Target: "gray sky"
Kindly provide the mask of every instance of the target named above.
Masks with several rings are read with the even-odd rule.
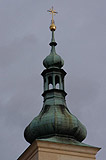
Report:
[[[29,123],[41,110],[43,102],[41,95],[43,91],[43,81],[40,74],[44,68],[42,64],[43,59],[50,53],[50,46],[48,45],[51,39],[51,33],[49,28],[51,17],[47,11],[53,5],[55,9],[59,13],[55,17],[55,21],[57,28],[55,34],[55,38],[57,43],[56,50],[59,55],[64,59],[65,63],[64,68],[67,73],[65,80],[65,89],[68,94],[67,98],[67,105],[71,112],[78,117],[79,120],[86,126],[88,133],[86,140],[84,142],[91,145],[102,147],[97,156],[97,160],[104,160],[106,151],[106,129],[105,125],[106,121],[106,68],[106,1],[104,0],[47,0],[43,1],[31,0],[0,0],[0,126],[1,130],[0,135],[0,143],[1,147],[0,152],[0,159],[16,160],[22,152],[27,148],[29,144],[24,139],[23,133],[25,128]]]

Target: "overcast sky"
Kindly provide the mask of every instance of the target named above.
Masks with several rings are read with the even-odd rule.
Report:
[[[23,133],[25,128],[35,116],[39,114],[43,104],[43,99],[41,95],[43,91],[43,81],[40,74],[44,68],[42,64],[43,59],[50,53],[50,48],[49,43],[51,39],[51,32],[49,31],[49,27],[51,19],[51,15],[47,11],[53,5],[55,9],[59,13],[55,17],[55,23],[57,27],[55,34],[55,38],[57,43],[56,50],[59,55],[64,59],[65,64],[64,69],[67,73],[65,80],[65,89],[68,94],[66,99],[68,108],[87,128],[87,137],[84,143],[102,148],[97,155],[97,160],[105,160],[106,146],[106,1],[104,0],[43,0],[0,0],[0,129],[1,127],[0,136],[0,159],[7,160],[16,160],[20,155],[29,145],[24,139]]]

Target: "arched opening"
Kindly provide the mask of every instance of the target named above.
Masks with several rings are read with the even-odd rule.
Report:
[[[53,84],[52,77],[50,75],[48,78],[48,82],[49,90],[52,89],[53,89]]]
[[[59,83],[56,84],[56,89],[59,89]]]
[[[53,85],[51,84],[49,84],[49,90],[52,89],[53,89]]]
[[[60,89],[60,88],[59,75],[58,77],[56,74],[55,79],[55,81],[56,89]]]

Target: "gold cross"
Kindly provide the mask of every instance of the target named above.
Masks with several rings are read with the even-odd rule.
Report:
[[[56,12],[53,8],[53,7],[52,5],[52,9],[48,10],[46,10],[52,14],[52,23],[54,23],[54,21],[53,16],[59,12]]]

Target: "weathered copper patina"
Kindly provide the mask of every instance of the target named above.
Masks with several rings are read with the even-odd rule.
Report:
[[[65,142],[81,144],[80,142],[81,142],[85,139],[87,132],[85,126],[71,113],[70,112],[67,107],[65,97],[68,94],[65,92],[64,85],[64,80],[66,73],[62,68],[64,64],[64,62],[62,58],[56,53],[55,47],[57,44],[55,41],[54,35],[54,31],[53,29],[51,30],[52,34],[52,38],[50,43],[51,49],[51,51],[49,55],[44,59],[43,64],[46,69],[42,72],[42,74],[44,81],[44,91],[42,95],[44,98],[43,107],[39,115],[33,119],[31,123],[26,127],[24,134],[25,138],[29,143],[34,143],[32,142],[36,139],[42,139],[42,140],[46,139],[50,139],[61,142]]]

